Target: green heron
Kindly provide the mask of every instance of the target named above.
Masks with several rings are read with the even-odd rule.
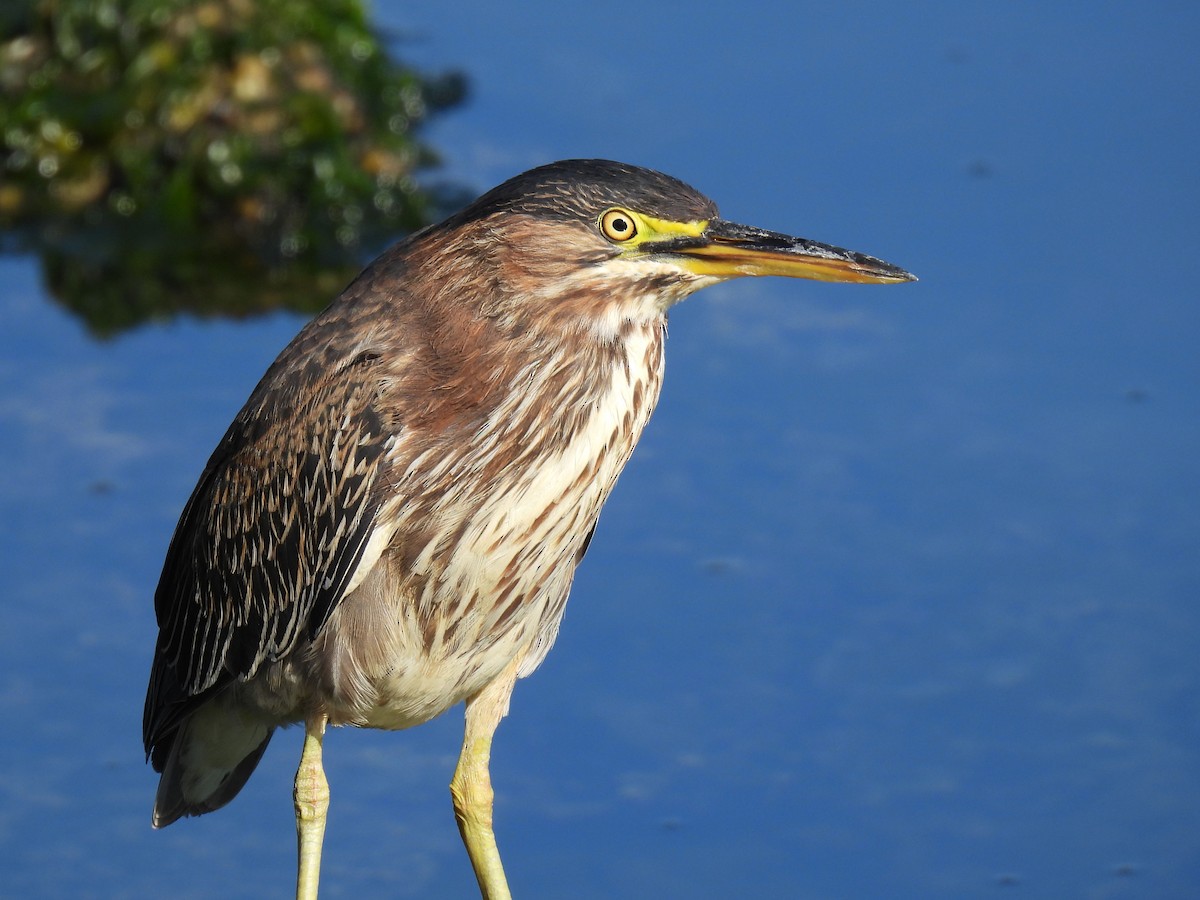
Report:
[[[328,308],[305,326],[266,372],[210,458],[175,528],[155,597],[158,636],[144,712],[144,742],[160,780],[152,818],[156,827],[221,808],[237,794],[258,764],[275,728],[303,721],[306,731],[294,788],[299,854],[297,897],[315,898],[329,792],[320,757],[326,724],[403,730],[465,701],[465,735],[451,790],[457,821],[484,898],[510,897],[492,828],[491,742],[517,679],[535,671],[555,640],[576,566],[586,551],[604,504],[660,395],[667,311],[698,288],[743,275],[777,275],[846,282],[903,283],[914,276],[868,255],[720,220],[714,203],[676,178],[600,159],[547,164],[506,181],[449,219],[404,239],[372,263]]]

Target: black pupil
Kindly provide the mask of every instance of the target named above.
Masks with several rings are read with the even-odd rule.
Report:
[[[614,217],[610,222],[613,232],[620,234],[624,234],[629,230],[630,226],[627,220],[621,217]]]

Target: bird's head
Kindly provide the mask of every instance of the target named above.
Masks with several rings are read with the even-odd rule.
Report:
[[[721,220],[714,202],[683,182],[651,170],[604,160],[567,160],[532,169],[492,189],[434,232],[468,238],[477,262],[485,259],[499,290],[492,292],[509,312],[534,310],[543,321],[570,321],[601,334],[615,334],[622,322],[654,320],[664,315],[668,308],[701,287],[740,276],[775,275],[837,282],[892,283],[916,280],[910,273],[873,257],[817,242]]]

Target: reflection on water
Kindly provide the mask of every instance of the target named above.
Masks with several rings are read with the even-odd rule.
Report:
[[[379,245],[430,220],[460,198],[419,190],[413,175],[437,159],[413,134],[430,115],[461,102],[465,80],[455,73],[432,79],[392,59],[357,1],[323,2],[216,0],[194,4],[115,4],[76,0],[43,1],[3,12],[5,40],[0,45],[0,227],[9,232],[6,242],[40,254],[47,285],[57,300],[81,316],[95,333],[106,334],[179,312],[242,315],[281,307],[311,312],[323,306]]]

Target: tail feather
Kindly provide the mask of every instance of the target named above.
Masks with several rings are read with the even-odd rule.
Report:
[[[196,816],[216,810],[230,802],[242,788],[257,766],[271,738],[274,728],[247,714],[228,700],[227,694],[210,700],[185,719],[171,736],[155,801],[152,823],[155,828],[162,828],[185,816]],[[155,750],[163,748],[161,740]]]

